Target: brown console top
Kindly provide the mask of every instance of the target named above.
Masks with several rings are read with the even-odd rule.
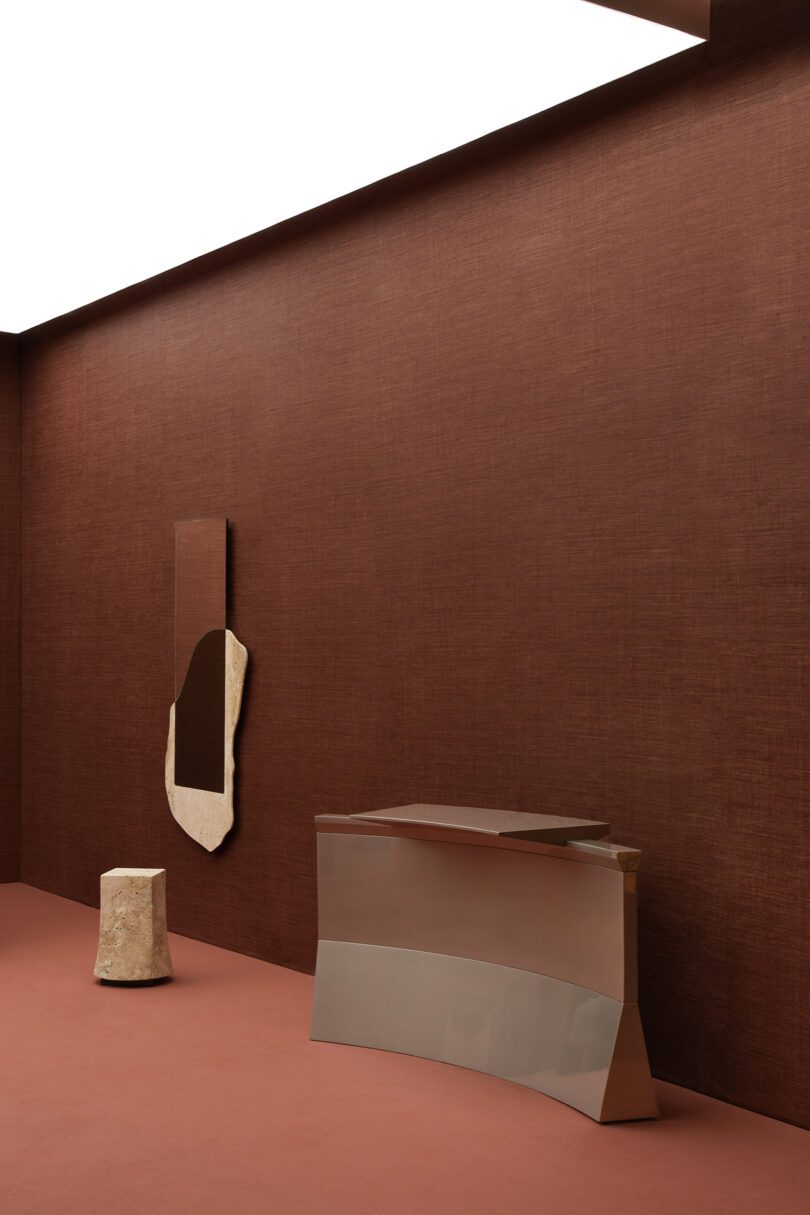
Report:
[[[536,814],[476,807],[414,804],[388,809],[352,814],[350,818],[361,821],[413,826],[446,828],[494,836],[543,842],[550,844],[563,844],[570,840],[599,839],[610,833],[609,823],[545,814]]]
[[[355,834],[416,839],[428,842],[439,842],[550,855],[565,860],[632,872],[638,868],[641,856],[638,850],[601,839],[570,839],[561,843],[551,843],[546,840],[523,839],[512,836],[421,822],[389,821],[376,817],[374,811],[352,815],[324,814],[315,816],[316,831],[322,833]]]

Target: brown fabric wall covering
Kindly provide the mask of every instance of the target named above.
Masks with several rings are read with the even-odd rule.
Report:
[[[19,784],[20,762],[20,378],[18,338],[0,333],[0,882],[18,881],[20,866],[20,797]]]
[[[803,4],[718,5],[712,44],[281,229],[29,335],[24,364],[23,880],[88,903],[97,902],[98,874],[115,865],[167,866],[174,930],[301,969],[312,969],[316,929],[313,815],[419,803],[469,804],[610,820],[615,840],[641,847],[641,997],[653,1068],[659,1076],[809,1126],[807,941],[808,461],[810,87]],[[237,748],[238,826],[218,854],[207,855],[171,819],[163,788],[163,759],[172,693],[174,521],[218,514],[231,518],[231,626],[251,655]]]

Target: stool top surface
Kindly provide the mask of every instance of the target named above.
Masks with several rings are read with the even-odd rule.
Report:
[[[164,868],[127,868],[117,867],[103,873],[101,877],[153,877],[166,872]]]

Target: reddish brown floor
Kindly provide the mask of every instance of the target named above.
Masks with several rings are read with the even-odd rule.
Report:
[[[124,989],[101,986],[91,977],[97,941],[97,911],[21,885],[0,886],[0,945],[3,974],[0,1031],[4,1059],[0,1124],[0,1209],[4,1215],[105,1215],[223,1214],[445,1215],[598,1213],[602,1215],[805,1215],[810,1208],[810,1133],[661,1082],[662,1121],[602,1127],[548,1098],[493,1078],[419,1059],[308,1041],[312,978],[176,936],[170,939],[177,978],[162,987]]]

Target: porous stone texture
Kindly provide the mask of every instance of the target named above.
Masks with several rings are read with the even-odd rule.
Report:
[[[164,978],[172,974],[172,965],[168,946],[166,916],[166,869],[114,868],[101,875],[100,928],[98,953],[94,973],[96,977],[113,982],[135,982]]]
[[[207,850],[212,851],[219,846],[234,824],[234,737],[240,713],[247,661],[247,651],[230,630],[226,630],[225,669],[225,731],[223,741],[224,767],[224,793],[181,786],[175,783],[175,703],[171,706],[165,766],[165,786],[172,815],[187,834]]]

